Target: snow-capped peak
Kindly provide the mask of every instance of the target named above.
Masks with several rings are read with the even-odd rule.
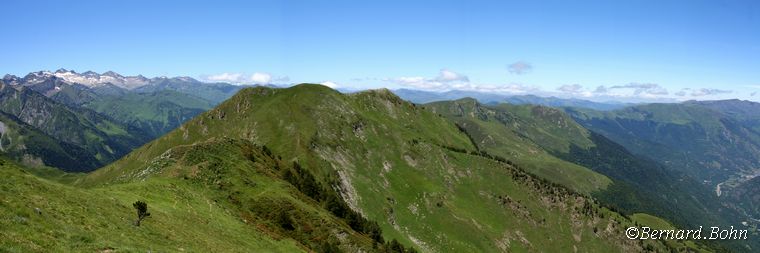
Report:
[[[67,82],[81,84],[90,87],[97,87],[109,84],[115,85],[115,86],[127,89],[133,89],[147,84],[150,82],[147,78],[140,76],[128,76],[126,77],[112,71],[109,71],[101,74],[91,71],[87,71],[81,74],[79,74],[74,71],[64,69],[60,69],[51,75],[60,78]]]

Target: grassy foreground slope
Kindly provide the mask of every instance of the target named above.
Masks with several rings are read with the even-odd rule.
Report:
[[[242,214],[261,220],[279,219],[268,212],[257,211],[256,198],[266,198],[271,192],[256,184],[245,183],[252,175],[245,165],[247,154],[232,155],[250,145],[267,148],[277,160],[285,164],[297,163],[316,178],[319,184],[335,189],[351,209],[379,223],[386,241],[394,239],[424,252],[558,252],[572,250],[583,252],[637,252],[649,248],[667,250],[659,241],[633,241],[625,238],[623,229],[631,224],[626,218],[599,206],[596,202],[566,189],[530,175],[508,162],[486,157],[477,152],[467,136],[444,118],[400,99],[385,89],[345,95],[320,85],[303,84],[287,89],[247,88],[215,108],[202,114],[166,135],[134,151],[118,161],[83,178],[78,184],[103,189],[166,177],[192,178],[201,171],[225,171],[236,167],[233,174],[223,173],[212,177],[211,184],[221,188],[229,196],[239,196],[236,208],[249,211]],[[216,144],[202,153],[187,151],[221,141],[240,146],[217,148]],[[295,239],[306,245],[319,238],[304,238],[294,235]],[[333,209],[329,202],[319,202],[324,209]],[[300,224],[294,224],[296,232],[307,228]],[[281,169],[260,169],[266,174]],[[273,178],[288,178],[285,173]]]
[[[210,190],[200,188],[190,182],[166,178],[159,178],[104,188],[84,189],[61,184],[36,177],[3,158],[0,162],[0,189],[3,197],[0,203],[0,248],[4,252],[95,252],[113,250],[117,252],[143,252],[147,251],[164,252],[182,251],[193,252],[248,252],[252,251],[296,252],[301,250],[293,240],[278,240],[242,222],[238,216],[214,201]],[[151,214],[139,228],[132,225],[136,215],[131,204],[137,200],[142,200],[148,203]]]

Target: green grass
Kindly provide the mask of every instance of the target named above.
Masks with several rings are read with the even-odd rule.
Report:
[[[648,226],[655,229],[675,229],[676,227],[667,221],[655,216],[650,215],[645,213],[636,213],[631,215],[631,219],[636,222],[645,226]]]
[[[638,213],[631,215],[631,220],[637,223],[641,226],[647,226],[653,229],[662,230],[668,230],[677,229],[674,225],[663,219],[658,217],[643,213]],[[678,251],[699,252],[711,252],[710,249],[705,248],[691,240],[679,242],[680,241],[673,241],[667,240],[664,242],[671,247],[680,250]]]
[[[103,96],[87,103],[84,106],[108,116],[120,122],[138,127],[152,136],[159,136],[175,128],[196,115],[213,107],[213,103],[204,99],[174,91],[167,90],[149,93],[128,93],[123,95],[113,96]]]
[[[483,106],[471,98],[454,101],[437,102],[423,105],[430,110],[443,115],[463,128],[471,137],[481,150],[512,160],[534,174],[551,181],[571,188],[579,192],[588,193],[603,190],[612,182],[609,178],[582,166],[565,161],[552,155],[546,151],[566,152],[570,145],[589,147],[594,145],[588,138],[588,132],[563,113],[551,108],[540,106],[502,104],[494,107]]]
[[[293,240],[276,240],[244,222],[228,209],[214,202],[209,191],[180,180],[165,178],[159,178],[104,188],[85,189],[64,185],[36,177],[7,161],[3,161],[0,171],[0,179],[3,198],[0,202],[0,226],[4,228],[0,236],[0,247],[9,252],[89,252],[113,249],[118,252],[143,252],[147,251],[168,252],[174,251],[199,252],[291,252],[302,251]],[[150,215],[139,228],[131,224],[137,216],[131,204],[138,200],[147,201]],[[35,213],[35,208],[41,209],[41,214]]]

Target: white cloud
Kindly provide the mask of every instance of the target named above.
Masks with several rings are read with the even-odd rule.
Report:
[[[465,88],[465,90],[472,90],[476,91],[497,93],[508,94],[522,94],[538,92],[540,91],[540,88],[536,86],[527,85],[519,83],[510,83],[508,84],[490,85],[484,84],[476,85],[472,85],[469,87]]]
[[[513,63],[508,66],[508,69],[511,74],[514,74],[521,75],[529,72],[532,71],[533,67],[530,63],[523,61],[520,61]]]
[[[526,85],[518,83],[500,84],[476,84],[471,82],[467,76],[447,69],[442,69],[435,78],[429,78],[418,76],[391,78],[380,79],[383,81],[390,82],[402,86],[415,89],[436,91],[461,90],[510,94],[523,94],[540,90],[538,87]]]
[[[274,77],[270,73],[261,72],[255,72],[254,74],[248,75],[241,73],[223,73],[214,75],[202,76],[201,79],[210,82],[225,82],[233,84],[260,84],[258,85],[270,84],[274,82],[288,82],[289,80],[288,76]]]
[[[451,71],[447,69],[442,69],[439,74],[434,80],[440,82],[469,82],[469,78],[467,76]]]
[[[730,93],[734,92],[730,90],[724,90],[708,88],[690,89],[692,88],[685,88],[675,93],[675,95],[680,96],[686,96],[687,94],[693,97],[709,96],[714,95]]]
[[[670,94],[666,89],[657,84],[651,83],[628,83],[630,84],[612,86],[608,89],[629,89],[633,90],[633,94],[639,96],[637,95],[642,95],[646,97],[650,97],[666,95]]]
[[[469,85],[469,78],[466,76],[447,69],[442,69],[435,78],[427,78],[418,76],[410,77],[401,77],[397,78],[383,79],[385,81],[396,83],[403,86],[420,89],[429,90],[445,90],[459,88]]]
[[[597,91],[589,91],[584,89],[582,85],[578,84],[565,84],[567,85],[562,85],[556,89],[562,93],[561,95],[581,96],[584,97],[593,97]],[[602,86],[596,88],[599,90]]]
[[[326,86],[330,88],[335,89],[339,87],[340,87],[340,85],[334,82],[330,81],[326,81],[319,84]]]
[[[270,74],[266,73],[256,72],[250,76],[250,82],[254,84],[267,84],[271,83],[272,77]]]
[[[238,73],[222,73],[220,74],[207,76],[200,79],[202,79],[215,82],[223,82],[236,83],[240,83],[244,81],[244,78],[242,74]]]

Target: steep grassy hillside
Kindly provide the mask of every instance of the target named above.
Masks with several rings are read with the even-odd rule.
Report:
[[[134,126],[153,137],[159,136],[179,126],[186,121],[201,113],[213,107],[212,103],[204,99],[183,93],[167,90],[150,93],[131,93],[108,96],[102,96],[87,103],[84,106],[116,120],[122,123]]]
[[[212,139],[189,146],[178,146],[154,160],[146,170],[132,176],[128,183],[90,189],[71,187],[34,177],[7,161],[2,161],[0,170],[2,174],[4,201],[0,207],[0,218],[5,232],[0,237],[0,248],[21,252],[36,251],[96,251],[100,250],[133,251],[248,252],[252,251],[281,252],[294,252],[312,250],[323,252],[345,251],[350,252],[401,249],[395,241],[379,245],[373,239],[372,223],[351,215],[346,204],[338,199],[337,193],[309,180],[309,175],[277,158],[267,149],[256,146],[247,141],[227,139]],[[136,215],[130,204],[138,199],[148,203],[151,214],[138,228],[132,225]],[[331,204],[331,209],[323,208],[322,202]],[[335,216],[341,210],[344,216]]]
[[[53,100],[43,95],[25,87],[15,87],[0,84],[0,111],[17,119],[62,143],[75,146],[86,151],[88,159],[84,157],[79,167],[69,165],[66,160],[55,160],[45,165],[58,166],[71,171],[88,171],[112,161],[120,157],[148,140],[146,136],[137,129],[118,123],[91,110],[77,107],[71,107]],[[43,160],[51,158],[32,157],[31,160]],[[46,147],[27,147],[31,149],[43,149]],[[88,163],[93,159],[97,160],[97,164]],[[28,145],[35,145],[31,141]],[[18,156],[14,158],[21,160]]]
[[[555,109],[538,106],[516,106],[504,104],[495,109],[483,105],[473,99],[460,99],[462,100],[438,102],[423,105],[433,112],[443,115],[452,121],[470,136],[477,149],[515,161],[532,173],[549,180],[566,186],[581,192],[589,193],[606,188],[612,180],[581,166],[554,157],[546,150],[559,150],[568,151],[572,142],[584,146],[592,145],[591,141],[587,139],[588,132],[561,113],[557,113]]]
[[[618,209],[627,214],[644,212],[666,218],[683,227],[692,227],[707,223],[712,224],[739,225],[741,220],[739,214],[723,207],[710,188],[703,186],[695,180],[683,174],[667,170],[657,163],[634,156],[621,146],[598,134],[588,131],[559,109],[540,106],[516,105],[503,104],[491,106],[483,106],[471,98],[454,101],[438,102],[425,105],[431,110],[444,115],[455,123],[470,136],[480,149],[489,153],[514,159],[520,164],[530,164],[535,166],[533,170],[539,176],[580,189],[588,189],[589,181],[584,181],[599,173],[615,181],[604,188],[591,188],[590,192],[602,202]],[[552,166],[545,161],[563,159],[561,166]],[[574,168],[581,168],[569,173]]]
[[[0,235],[0,248],[5,252],[153,252],[248,252],[252,251],[297,252],[302,250],[295,241],[287,239],[275,239],[273,235],[246,224],[240,217],[216,201],[212,190],[198,187],[192,182],[168,178],[159,178],[111,187],[87,190],[60,184],[33,176],[16,165],[4,159],[0,161],[0,189],[4,198],[0,202],[0,225],[3,229]],[[139,228],[132,225],[136,215],[131,204],[138,200],[147,201],[150,215]]]
[[[214,173],[206,183],[233,193],[231,202],[250,211],[251,216],[266,220],[273,219],[270,212],[258,210],[256,198],[268,198],[270,192],[255,179],[256,174],[282,170],[257,168],[254,174],[247,165],[251,159],[246,158],[247,146],[266,147],[277,160],[295,164],[289,172],[280,173],[280,178],[290,183],[337,216],[352,220],[351,215],[339,215],[340,205],[323,196],[334,190],[351,210],[378,223],[385,241],[397,240],[424,252],[478,252],[521,251],[557,252],[572,249],[582,252],[623,252],[642,251],[646,248],[668,250],[658,241],[639,242],[626,239],[622,230],[631,224],[626,218],[601,207],[595,201],[526,173],[511,162],[477,152],[467,136],[444,118],[400,99],[386,90],[373,91],[344,95],[321,85],[302,84],[288,89],[247,88],[215,108],[202,114],[164,136],[136,150],[115,163],[92,173],[78,182],[79,185],[103,189],[158,178],[204,175],[206,170]],[[315,240],[296,236],[291,237],[305,245],[310,245]],[[368,235],[366,225],[350,225]],[[220,141],[232,144],[210,145]],[[194,152],[197,147],[204,147],[202,151]],[[308,189],[328,189],[320,192]]]
[[[662,229],[666,230],[677,229],[677,227],[669,223],[669,222],[658,217],[643,213],[638,213],[631,215],[632,222],[633,221],[641,226],[647,226],[653,229]],[[688,241],[683,243],[692,251],[689,252],[697,252],[702,253],[711,252],[710,248],[705,248],[691,241]],[[674,242],[668,241],[665,242],[671,244]],[[676,246],[675,244],[671,246]]]

